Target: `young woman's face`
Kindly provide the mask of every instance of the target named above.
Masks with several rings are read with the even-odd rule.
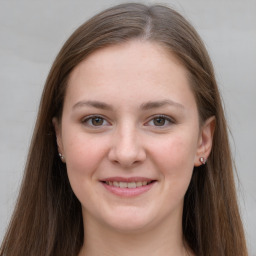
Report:
[[[199,118],[195,99],[189,85],[185,69],[177,60],[161,46],[155,43],[136,41],[132,41],[127,43],[104,48],[93,53],[76,67],[71,74],[65,98],[61,125],[54,120],[60,152],[64,155],[69,179],[73,190],[82,205],[85,224],[93,222],[109,228],[127,231],[149,229],[157,225],[164,225],[171,222],[180,224],[182,213],[184,196],[190,182],[194,165],[199,165],[199,158],[204,150],[203,133],[199,126]]]

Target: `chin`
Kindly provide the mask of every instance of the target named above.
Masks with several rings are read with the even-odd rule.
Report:
[[[120,212],[117,214],[110,216],[106,219],[105,218],[105,223],[112,229],[122,233],[135,233],[145,231],[151,228],[152,228],[154,221],[155,218],[144,213],[139,213],[137,210],[133,211]]]
[[[145,231],[147,231],[149,228],[150,224],[145,222],[146,221],[131,221],[130,219],[123,222],[117,222],[109,224],[112,225],[109,227],[116,231],[125,234],[132,234],[139,233]]]

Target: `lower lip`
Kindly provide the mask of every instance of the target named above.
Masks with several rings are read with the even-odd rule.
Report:
[[[119,196],[124,197],[132,197],[140,195],[150,190],[155,183],[156,182],[153,182],[149,184],[144,186],[133,188],[122,188],[109,185],[105,184],[107,183],[102,183],[105,188],[112,193]]]

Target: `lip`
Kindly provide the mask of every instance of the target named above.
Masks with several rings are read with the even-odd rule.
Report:
[[[111,177],[100,180],[103,182],[109,181],[108,182],[110,181],[115,182],[113,181],[128,182],[141,182],[145,181],[149,182],[154,180],[156,179],[152,179],[144,177],[139,177],[135,176],[137,177]]]
[[[114,194],[121,197],[133,197],[138,196],[147,192],[148,191],[155,185],[156,181],[157,180],[153,179],[142,177],[112,177],[108,178],[101,180],[101,182],[105,189]],[[150,182],[149,184],[134,188],[124,188],[116,187],[112,185],[109,185],[105,182],[115,182],[113,181],[122,182],[141,182],[145,181]]]

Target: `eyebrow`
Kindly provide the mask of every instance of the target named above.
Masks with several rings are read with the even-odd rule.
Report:
[[[151,101],[141,104],[140,107],[141,110],[148,110],[156,108],[158,108],[168,105],[166,106],[174,106],[182,109],[186,108],[183,105],[177,102],[167,99],[159,101]],[[115,109],[110,105],[106,103],[98,101],[78,101],[72,108],[73,110],[80,107],[87,106],[96,108],[104,110],[111,110]]]
[[[158,101],[152,101],[145,103],[144,103],[139,107],[143,110],[147,110],[155,108],[159,108],[167,105],[172,106],[174,106],[182,109],[186,108],[183,105],[177,102],[167,99],[166,100]]]
[[[87,106],[96,108],[106,110],[113,110],[113,107],[110,105],[103,102],[97,101],[81,101],[77,102],[73,107],[72,106],[73,110],[79,107]]]

